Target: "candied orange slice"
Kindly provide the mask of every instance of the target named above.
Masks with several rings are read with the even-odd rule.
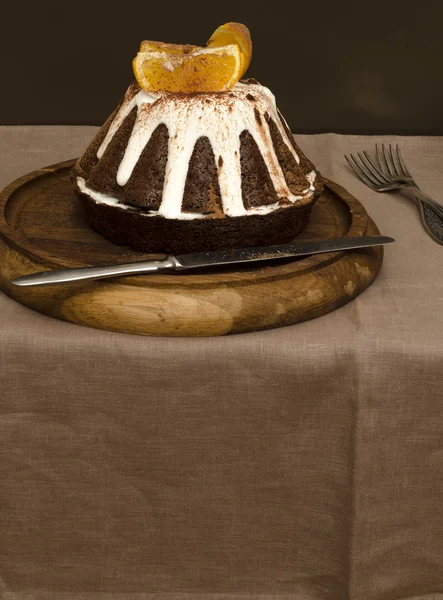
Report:
[[[252,43],[249,30],[244,24],[233,22],[229,22],[219,27],[212,35],[207,44],[208,47],[220,47],[228,45],[235,44],[240,48],[242,60],[242,69],[240,77],[242,77],[247,70],[251,61],[252,55]]]
[[[135,76],[141,88],[147,91],[161,91],[190,93],[195,92],[217,92],[231,89],[240,78],[244,64],[239,46],[235,44],[224,45],[219,47],[202,48],[191,46],[177,45],[146,41],[141,44],[141,50],[133,60],[133,68]]]
[[[193,51],[199,49],[199,46],[189,45],[171,44],[162,42],[152,41],[143,41],[140,46],[139,52],[164,51],[170,54],[188,54]]]

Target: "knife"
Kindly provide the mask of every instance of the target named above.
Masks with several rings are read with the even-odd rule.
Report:
[[[166,256],[162,259],[142,261],[135,263],[46,271],[20,277],[11,281],[15,285],[25,287],[30,286],[59,284],[85,280],[92,280],[113,277],[153,273],[166,270],[181,271],[197,268],[218,266],[228,264],[245,263],[301,256],[382,245],[394,242],[394,238],[383,236],[365,236],[361,237],[346,237],[323,240],[305,241],[276,245],[219,251],[212,251],[174,256]]]

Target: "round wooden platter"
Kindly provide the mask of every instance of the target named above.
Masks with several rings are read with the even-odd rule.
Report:
[[[110,243],[89,228],[72,188],[69,175],[74,159],[35,171],[14,181],[0,194],[0,288],[11,297],[30,308],[56,318],[91,327],[120,332],[159,336],[209,336],[243,333],[289,325],[323,315],[343,305],[358,295],[371,284],[381,267],[383,252],[382,247],[316,255],[305,258],[201,272],[122,277],[98,281],[24,288],[11,285],[11,280],[23,275],[45,270],[147,260],[149,256]],[[335,183],[327,180],[325,190],[314,207],[309,225],[298,239],[321,239],[340,236],[357,236],[380,233],[360,202]]]

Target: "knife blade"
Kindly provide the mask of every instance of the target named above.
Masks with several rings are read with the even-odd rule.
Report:
[[[181,271],[204,267],[211,267],[229,264],[246,263],[312,255],[320,253],[340,251],[388,244],[394,242],[393,238],[385,236],[365,236],[361,237],[353,237],[333,238],[325,240],[302,241],[276,245],[187,254],[172,256],[166,256],[160,259],[143,261],[134,263],[46,271],[20,277],[11,281],[14,285],[24,287],[42,285],[51,285],[86,280],[92,280],[112,277],[154,273],[166,270]]]

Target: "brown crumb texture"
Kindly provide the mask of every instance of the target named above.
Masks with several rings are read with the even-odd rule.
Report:
[[[117,107],[101,127],[81,158],[77,161],[76,170],[85,178],[89,177],[91,171],[98,161],[97,154],[98,150],[107,134],[114,119],[124,102],[128,102],[141,90],[137,82],[132,82],[127,91],[124,99]]]
[[[207,218],[190,220],[167,219],[159,216],[149,217],[143,215],[143,211],[120,208],[103,204],[98,204],[82,193],[76,188],[77,192],[88,220],[92,228],[117,245],[127,245],[138,251],[149,253],[158,253],[162,252],[175,254],[242,247],[268,245],[288,242],[295,238],[306,226],[317,195],[308,203],[286,206],[267,215],[253,215],[238,217]]]
[[[278,201],[278,197],[274,187],[264,160],[253,137],[246,129],[240,136],[240,156],[242,187],[243,203],[246,209],[264,205],[272,204]]]
[[[268,124],[274,148],[285,178],[287,184],[291,192],[295,195],[300,195],[309,185],[306,179],[306,174],[291,153],[284,141],[275,122],[271,119]]]
[[[222,214],[222,205],[218,179],[218,172],[213,151],[208,137],[200,137],[196,143],[189,164],[182,204],[182,211],[205,214]],[[222,157],[219,157],[218,165]],[[223,161],[220,168],[222,168]]]
[[[112,194],[117,197],[121,198],[121,187],[117,184],[116,179],[118,168],[123,158],[127,144],[132,132],[137,115],[137,107],[134,107],[125,119],[112,139],[109,144],[100,160],[91,171],[88,181],[88,186],[92,189],[104,193]]]
[[[308,173],[315,169],[314,165],[305,155],[301,149],[295,141],[294,137],[283,119],[279,119],[293,147],[300,159],[299,165],[301,169],[304,173]]]
[[[122,198],[125,203],[147,209],[156,210],[160,207],[164,183],[166,165],[167,161],[169,135],[168,130],[165,124],[161,124],[156,128],[147,144],[141,154],[128,181],[121,191]]]
[[[89,176],[92,168],[98,163],[97,152],[107,134],[112,123],[120,107],[120,104],[113,113],[108,118],[95,136],[78,163],[80,167],[86,176]]]

